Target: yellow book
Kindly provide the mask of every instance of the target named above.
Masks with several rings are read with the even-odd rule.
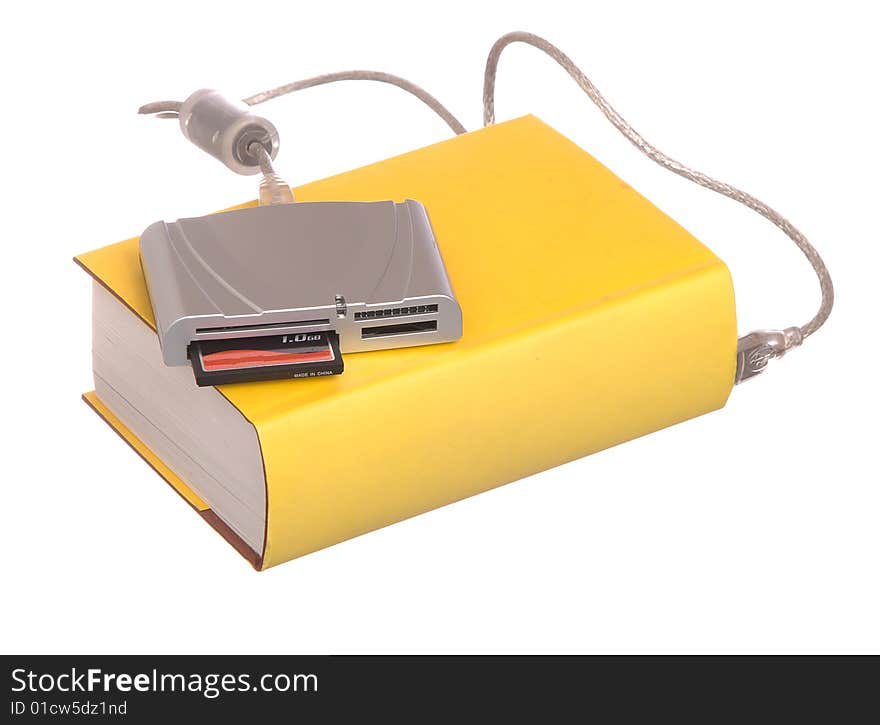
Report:
[[[464,317],[464,336],[456,343],[347,355],[344,375],[310,379],[249,383],[204,389],[203,399],[220,417],[237,415],[253,436],[260,467],[236,472],[249,492],[250,523],[234,528],[210,498],[238,494],[228,482],[202,479],[238,440],[202,446],[203,465],[186,466],[187,441],[164,441],[161,422],[140,414],[148,405],[111,392],[85,395],[87,401],[195,508],[260,570],[724,406],[733,385],[737,335],[732,284],[727,266],[679,225],[580,148],[531,115],[468,134],[295,189],[297,201],[418,199],[427,209]],[[96,299],[110,291],[148,338],[154,323],[135,238],[75,258],[100,284]],[[178,471],[132,431],[135,426],[159,446],[174,446]],[[187,369],[164,368],[156,386]],[[102,349],[112,350],[113,330],[108,328]],[[100,365],[113,367],[101,352]]]

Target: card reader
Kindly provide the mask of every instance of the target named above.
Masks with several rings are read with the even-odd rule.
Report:
[[[462,313],[453,293],[425,207],[415,200],[399,202],[301,202],[246,208],[171,222],[157,222],[146,229],[140,239],[140,254],[165,364],[172,366],[185,365],[207,341],[226,341],[225,349],[236,349],[235,341],[258,342],[251,338],[298,339],[297,335],[332,333],[341,354],[454,341],[462,336]],[[262,366],[258,376],[250,378],[239,369],[236,380],[264,379],[276,369],[279,377],[296,377],[286,373],[290,366]],[[209,376],[200,376],[199,384],[214,384]],[[330,368],[341,373],[341,365]]]

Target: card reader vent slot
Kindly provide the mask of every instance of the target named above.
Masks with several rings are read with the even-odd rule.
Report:
[[[196,334],[209,334],[221,332],[242,332],[242,333],[263,331],[265,330],[287,328],[323,325],[329,325],[330,321],[327,317],[322,319],[303,320],[247,326],[226,326],[207,328],[196,328]]]
[[[435,320],[423,321],[361,328],[361,335],[362,339],[367,339],[379,337],[436,331],[439,323]]]

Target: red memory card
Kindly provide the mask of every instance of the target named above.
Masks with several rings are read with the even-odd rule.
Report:
[[[338,335],[331,331],[315,333],[304,333],[226,340],[214,340],[191,343],[189,353],[197,384],[204,386],[277,379],[312,377],[339,374],[343,371],[344,365],[339,349]]]

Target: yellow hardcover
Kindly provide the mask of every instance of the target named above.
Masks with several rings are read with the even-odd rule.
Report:
[[[464,336],[456,343],[348,355],[343,376],[222,386],[219,390],[256,428],[264,459],[267,506],[266,542],[256,567],[265,568],[724,406],[733,384],[737,335],[732,284],[727,266],[684,229],[576,145],[534,117],[525,116],[295,189],[297,200],[420,200],[427,208],[464,317]],[[153,319],[135,238],[76,257],[78,262],[150,326]],[[321,462],[320,467],[301,465],[304,460]]]

